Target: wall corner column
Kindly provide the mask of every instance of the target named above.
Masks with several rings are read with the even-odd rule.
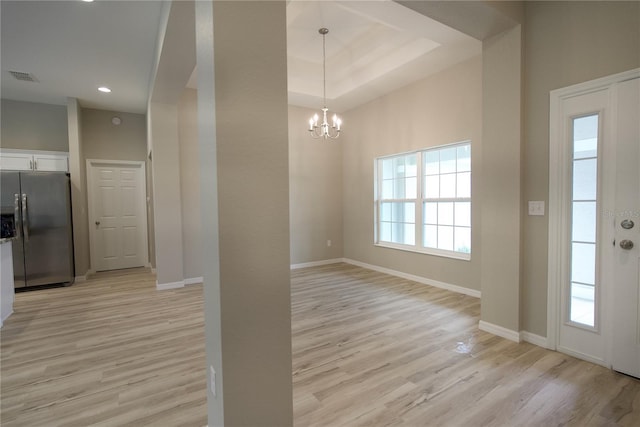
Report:
[[[482,146],[483,178],[483,195],[481,207],[482,264],[481,269],[481,287],[482,295],[480,328],[515,341],[519,341],[520,317],[521,219],[522,211],[521,193],[522,111],[523,106],[522,49],[522,33],[521,24],[483,41],[483,142]]]

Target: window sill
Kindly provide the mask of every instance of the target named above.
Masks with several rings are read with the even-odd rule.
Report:
[[[374,243],[374,246],[411,252],[420,254],[429,255],[464,261],[471,261],[471,254],[449,251],[434,249],[417,248],[412,246],[403,245],[384,242]]]

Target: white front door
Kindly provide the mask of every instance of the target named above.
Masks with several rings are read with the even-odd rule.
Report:
[[[613,346],[612,363],[613,369],[636,377],[640,376],[640,240],[640,78],[620,83],[617,87],[617,113],[616,134],[617,146],[615,210],[610,213],[614,220],[614,235],[613,275],[614,297]]]
[[[640,340],[638,248],[631,248],[628,242],[638,240],[638,224],[640,220],[640,176],[638,172],[640,161],[640,142],[638,69],[631,72],[552,92],[551,116],[549,252],[549,300],[548,335],[550,347],[577,357],[637,376],[640,372]],[[633,217],[637,219],[630,228]]]
[[[147,239],[144,162],[118,162],[87,160],[89,212],[89,224],[91,244],[91,256],[92,268],[96,271],[120,269],[143,266],[147,265]]]

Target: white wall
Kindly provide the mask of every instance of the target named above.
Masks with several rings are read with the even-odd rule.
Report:
[[[146,160],[146,130],[145,115],[103,110],[83,108],[82,113],[82,138],[83,150],[85,159],[123,160],[142,161]],[[121,125],[112,125],[112,118],[118,116],[121,120]]]
[[[482,198],[482,58],[476,57],[345,113],[343,132],[339,141],[343,151],[344,256],[351,259],[475,290],[480,290],[480,263],[482,255],[480,249],[480,202]],[[472,247],[471,262],[374,246],[374,161],[376,157],[458,142],[471,139],[472,153]]]
[[[640,2],[597,2],[579,1],[574,2],[525,2],[524,46],[526,73],[525,98],[525,141],[523,153],[523,206],[529,200],[540,200],[548,202],[549,146],[549,91],[640,67]],[[523,235],[523,259],[521,292],[522,328],[542,336],[546,335],[548,231],[548,217],[530,217],[524,214],[522,231]]]
[[[288,112],[289,124],[289,164],[291,265],[338,258],[343,258],[342,202],[343,176],[342,150],[345,143],[342,137],[336,140],[313,139],[307,130],[308,119],[317,111],[299,107],[289,106]],[[327,245],[327,240],[331,240],[331,246]]]
[[[184,279],[188,281],[191,279],[202,280],[202,258],[203,254],[200,194],[200,157],[198,141],[197,113],[197,91],[193,89],[185,89],[178,105],[178,137],[180,164],[180,187],[182,222],[183,261]]]
[[[6,148],[49,151],[58,151],[65,152],[69,151],[67,113],[67,106],[27,102],[2,99],[1,104],[1,148]]]

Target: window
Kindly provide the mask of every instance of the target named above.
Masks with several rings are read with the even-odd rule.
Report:
[[[425,150],[378,158],[375,163],[376,171],[376,222],[375,244],[382,246],[465,259],[470,259],[471,247],[471,150],[470,141]]]

